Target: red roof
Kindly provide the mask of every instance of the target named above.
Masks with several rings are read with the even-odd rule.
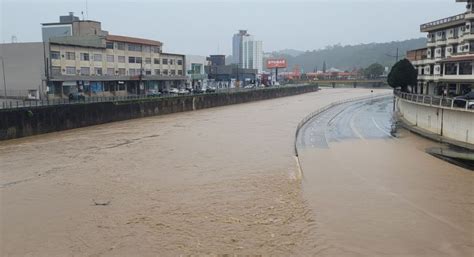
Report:
[[[162,46],[162,43],[159,41],[157,41],[145,39],[130,37],[115,35],[107,35],[105,40],[122,42],[139,44],[155,46]]]

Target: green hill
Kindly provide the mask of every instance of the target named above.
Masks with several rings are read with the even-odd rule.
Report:
[[[395,63],[395,58],[397,47],[399,50],[399,59],[404,58],[407,50],[421,48],[426,46],[426,38],[419,38],[402,41],[397,41],[385,43],[375,43],[343,46],[339,45],[329,46],[323,49],[304,52],[296,56],[291,55],[280,52],[273,52],[270,56],[277,58],[281,57],[287,59],[290,71],[296,65],[300,65],[304,72],[310,72],[316,69],[321,71],[325,61],[327,69],[334,67],[343,70],[351,70],[355,68],[364,68],[373,63],[378,62],[384,66],[389,67]]]

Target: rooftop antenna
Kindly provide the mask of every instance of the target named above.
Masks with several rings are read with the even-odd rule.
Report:
[[[88,2],[89,1],[85,0],[86,8],[86,17],[88,20]]]
[[[84,13],[85,12],[81,11],[82,19],[84,22]]]

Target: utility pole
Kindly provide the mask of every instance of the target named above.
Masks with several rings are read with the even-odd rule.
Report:
[[[5,69],[4,60],[3,56],[0,56],[2,63],[2,71],[3,75],[4,91],[4,97],[6,100],[7,96],[7,89],[6,80]]]
[[[397,46],[396,51],[396,55],[386,54],[386,56],[391,57],[396,59],[396,63],[398,62],[400,57],[399,53],[399,49]]]

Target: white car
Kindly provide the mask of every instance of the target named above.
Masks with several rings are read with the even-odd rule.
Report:
[[[176,88],[170,88],[169,91],[170,94],[179,94],[179,90]]]
[[[189,94],[189,91],[183,88],[181,89],[179,89],[178,94],[181,95]]]

